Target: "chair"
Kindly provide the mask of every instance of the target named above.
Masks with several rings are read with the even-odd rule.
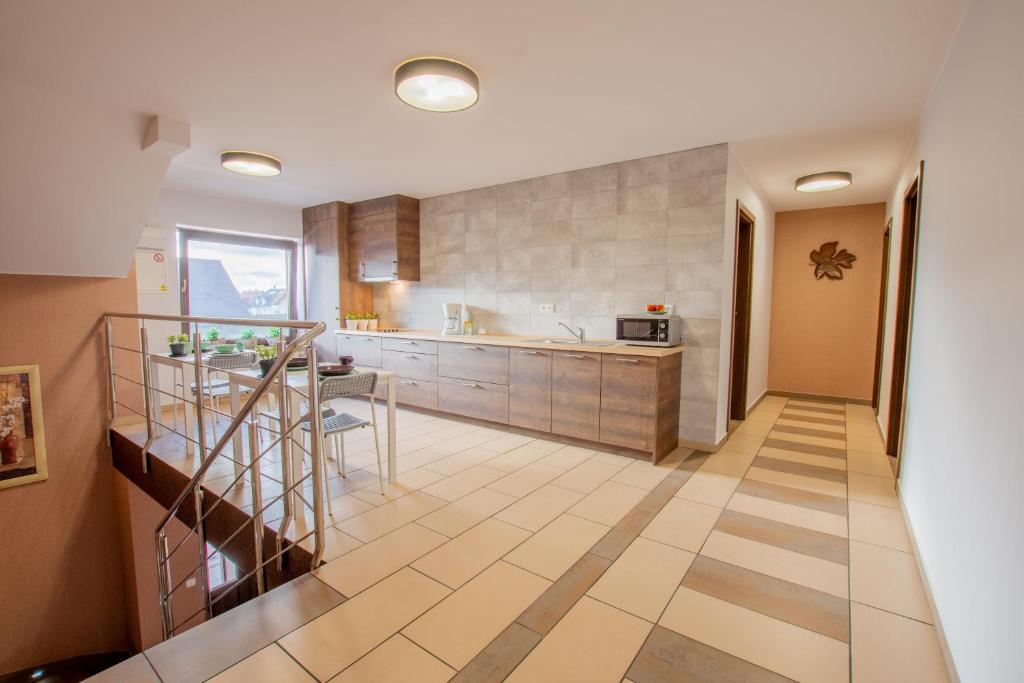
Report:
[[[374,394],[378,375],[374,372],[359,372],[344,376],[331,377],[321,380],[319,388],[321,406],[334,399],[351,396],[368,395],[371,411],[371,420],[365,420],[347,413],[339,413],[323,419],[323,440],[333,437],[337,452],[336,464],[340,476],[345,476],[344,432],[357,428],[372,427],[377,460],[380,492],[384,495],[382,465],[378,434]],[[329,514],[333,516],[329,494],[327,490],[326,461],[323,448],[321,448],[321,462],[325,471],[324,482],[328,504]],[[304,432],[310,432],[310,423],[307,419],[299,425]]]
[[[214,380],[213,375],[216,371],[247,369],[251,368],[257,363],[257,355],[253,350],[227,354],[213,354],[206,358],[204,364],[207,370],[203,385],[204,399],[208,399],[215,410],[220,410],[220,400],[230,395],[230,382],[226,380]],[[218,415],[214,413],[211,420],[214,440],[217,441],[217,423]],[[195,383],[191,383],[190,388],[193,398],[197,393]],[[239,387],[240,394],[250,393],[251,389],[244,387]]]

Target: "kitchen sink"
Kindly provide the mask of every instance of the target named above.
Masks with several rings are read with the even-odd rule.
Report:
[[[579,341],[572,339],[557,339],[546,338],[540,339],[527,340],[527,343],[533,343],[554,344],[570,346],[579,346],[581,345]],[[617,344],[617,342],[605,341],[587,341],[582,345],[597,347],[611,346]]]

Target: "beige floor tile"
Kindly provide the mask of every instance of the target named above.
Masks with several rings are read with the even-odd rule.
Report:
[[[599,683],[619,683],[652,628],[650,623],[584,596],[513,672],[506,680],[517,683],[546,681]]]
[[[873,504],[896,508],[901,507],[895,486],[894,480],[890,478],[873,476],[849,471],[848,475],[849,499]]]
[[[868,419],[875,419],[874,409],[867,405],[852,403],[847,403],[845,406],[847,417],[856,417]]]
[[[884,445],[880,437],[877,434],[873,436],[859,436],[851,435],[847,437],[847,446],[849,450],[880,455],[885,455]]]
[[[323,558],[324,562],[328,562],[349,552],[362,545],[362,542],[333,527],[326,527],[324,537],[324,553]]]
[[[773,577],[819,590],[843,598],[849,598],[849,574],[846,566],[774,546],[716,531],[711,532],[701,551],[703,555]]]
[[[747,422],[758,422],[772,424],[777,420],[780,412],[779,410],[767,410],[760,407],[747,414],[746,419]]]
[[[487,519],[419,559],[410,566],[453,589],[460,587],[480,572],[521,543],[530,536],[530,532],[494,519]]]
[[[640,534],[643,537],[693,552],[698,552],[713,528],[721,512],[720,508],[679,498],[672,498],[662,509]]]
[[[679,490],[675,495],[678,497],[718,507],[724,507],[728,501],[739,482],[741,478],[718,473],[700,470],[693,474],[690,478]]]
[[[448,540],[445,536],[415,524],[409,524],[376,540],[359,547],[319,568],[314,572],[317,577],[347,597],[351,597],[434,549]]]
[[[450,476],[485,462],[496,457],[497,453],[477,447],[473,447],[424,465],[425,468],[445,476]]]
[[[608,526],[603,525],[570,515],[563,514],[504,557],[507,561],[553,581],[557,579],[609,530]]]
[[[847,517],[824,512],[801,506],[793,505],[737,492],[733,495],[726,509],[737,511],[776,521],[843,537],[848,537]]]
[[[913,550],[901,510],[893,508],[854,501],[849,501],[849,522],[851,539],[913,554]]]
[[[504,476],[506,472],[486,466],[475,466],[451,476],[439,482],[424,488],[423,492],[448,501],[453,501],[489,484]]]
[[[624,468],[637,461],[637,459],[609,452],[597,450],[591,460],[617,466],[620,468]],[[649,462],[647,459],[642,462]]]
[[[935,629],[930,625],[853,602],[851,608],[852,636],[852,658],[853,680],[866,683],[902,683],[909,681],[924,683],[945,683],[948,679],[944,661]]]
[[[487,466],[507,472],[513,472],[532,463],[537,462],[561,448],[563,444],[541,440],[536,440],[525,445],[511,450],[492,459],[487,461]]]
[[[477,446],[486,441],[492,440],[495,436],[491,433],[478,428],[476,430],[453,437],[454,438],[443,439],[434,444],[432,448],[441,452],[452,454]]]
[[[647,490],[609,480],[589,494],[569,509],[567,513],[609,526],[613,526],[642,499],[648,494]],[[647,464],[648,469],[652,466]]]
[[[489,484],[487,488],[519,498],[524,497],[564,473],[561,469],[541,464],[533,463],[507,475],[500,479]]]
[[[563,513],[582,498],[584,494],[555,486],[548,485],[537,490],[496,514],[495,518],[534,532],[539,530]]]
[[[786,406],[785,411],[788,415],[795,416],[817,418],[823,418],[841,420],[843,419],[843,415],[822,412],[799,407],[795,406]]]
[[[763,444],[764,436],[757,436],[740,433],[735,433],[728,438],[722,449],[730,451],[755,454]]]
[[[276,644],[271,644],[211,679],[214,683],[254,683],[260,681],[288,683],[312,683],[316,680],[311,676],[290,656]]]
[[[339,522],[362,513],[371,509],[384,501],[370,503],[352,494],[348,494],[331,499],[331,505],[333,512],[333,516],[327,516],[325,510],[325,522],[329,524]],[[378,495],[378,499],[382,498]]]
[[[742,477],[750,465],[756,454],[736,452],[727,450],[722,450],[713,454],[701,465],[700,469],[706,471],[715,472],[737,477]]]
[[[485,488],[478,490],[435,511],[419,519],[417,523],[449,537],[455,537],[485,519],[516,502],[514,497]]]
[[[777,425],[831,432],[841,436],[847,433],[844,426],[825,424],[815,422],[791,419],[787,418],[780,418],[776,423]]]
[[[461,669],[524,610],[546,590],[551,582],[512,565],[499,561],[490,567],[403,630],[403,634],[456,669]]]
[[[564,470],[569,470],[594,456],[597,451],[576,446],[564,446],[539,459],[538,463],[558,468]]]
[[[554,485],[582,493],[590,493],[603,483],[620,472],[622,467],[604,462],[597,461],[595,456],[566,472],[552,482]]]
[[[933,623],[915,558],[912,554],[855,541],[850,542],[850,580],[851,600],[928,623]]]
[[[767,422],[750,421],[746,421],[736,428],[733,434],[754,437],[759,437],[763,439],[771,430],[771,423]]]
[[[485,449],[497,453],[504,453],[532,442],[536,439],[533,437],[512,433],[503,433],[499,436],[480,444],[479,448]]]
[[[640,537],[635,540],[588,591],[588,595],[653,623],[657,621],[693,561],[696,554]]]
[[[846,470],[846,462],[840,458],[819,455],[797,451],[766,446],[761,449],[759,455],[765,457],[769,457],[838,470]]]
[[[286,636],[277,642],[320,681],[326,680],[351,664],[442,600],[450,591],[442,585],[411,569],[405,568],[364,593],[353,598]]]
[[[400,477],[402,472],[422,467],[428,464],[449,456],[446,454],[435,451],[429,448],[421,448],[415,451],[405,452],[399,446],[398,451],[398,459],[397,461]]]
[[[769,434],[769,439],[774,439],[825,447],[827,448],[844,449],[847,445],[840,435],[838,438],[825,438],[789,432],[774,431]]]
[[[659,623],[667,628],[762,667],[799,681],[849,681],[848,663],[849,651],[845,643],[686,588],[681,587],[673,598]]]
[[[841,483],[827,480],[771,470],[752,466],[747,473],[746,478],[758,481],[790,487],[812,492],[843,498],[847,496],[847,487]]]
[[[451,678],[456,672],[420,647],[399,634],[390,638],[331,680],[331,683],[406,683],[411,680],[420,683],[443,683]]]
[[[338,529],[364,542],[372,541],[445,505],[445,501],[421,492],[414,492],[349,519],[335,524]]]
[[[663,467],[664,461],[656,466],[647,461],[634,461],[613,477],[610,481],[637,487],[650,491],[658,485],[675,467],[676,463]]]
[[[855,422],[847,422],[846,427],[846,432],[848,436],[865,437],[876,437],[880,438],[880,433],[877,425],[873,423]]]
[[[849,471],[890,479],[894,479],[893,469],[888,456],[880,454],[849,451],[847,457],[847,467]]]

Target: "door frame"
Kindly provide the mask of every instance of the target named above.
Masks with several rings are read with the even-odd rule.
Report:
[[[901,248],[899,260],[899,273],[893,354],[893,368],[890,387],[890,397],[886,438],[886,454],[896,458],[896,476],[899,476],[904,438],[904,434],[907,405],[906,401],[909,372],[914,300],[916,285],[917,261],[921,220],[921,200],[923,188],[924,161],[921,161],[916,176],[904,194],[901,224]]]
[[[871,404],[877,419],[882,379],[881,373],[884,342],[884,334],[887,311],[887,306],[892,224],[892,216],[886,223],[883,235],[882,264],[880,283],[879,305],[877,325],[872,400]]]
[[[750,332],[752,304],[753,260],[755,240],[756,221],[754,216],[737,198],[736,205],[735,235],[732,312],[733,320],[730,344],[730,363],[728,409],[728,420],[742,420],[746,419],[748,378],[749,372]],[[740,262],[742,227],[744,223],[749,224],[748,248],[744,265]],[[744,325],[738,337],[736,320],[738,307],[741,303],[741,295],[745,308]],[[736,370],[737,358],[737,341],[742,343],[742,367],[738,375]],[[746,269],[746,286],[740,291],[739,281],[741,264]]]

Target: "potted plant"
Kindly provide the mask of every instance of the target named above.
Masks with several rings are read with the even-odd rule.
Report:
[[[167,337],[170,350],[170,355],[176,357],[187,355],[186,346],[189,340],[188,335],[182,334],[172,334]]]
[[[278,354],[278,350],[276,346],[265,346],[261,345],[256,347],[256,352],[259,359],[260,377],[264,377],[270,370]]]
[[[359,319],[360,314],[354,313],[347,313],[345,317],[346,329],[350,331],[354,331],[358,329]]]
[[[246,328],[240,334],[239,338],[243,343],[244,348],[250,350],[254,349],[257,341],[255,333],[251,328]]]
[[[209,344],[214,344],[219,343],[220,335],[219,331],[214,327],[210,327],[203,335],[203,339]]]
[[[367,330],[368,326],[368,314],[364,313],[359,313],[357,319],[358,329],[363,331]]]
[[[269,329],[267,337],[267,345],[273,346],[277,346],[280,340],[281,336],[281,329],[276,327]]]
[[[367,330],[377,330],[379,324],[380,314],[375,312],[367,314],[368,319],[367,322]]]

